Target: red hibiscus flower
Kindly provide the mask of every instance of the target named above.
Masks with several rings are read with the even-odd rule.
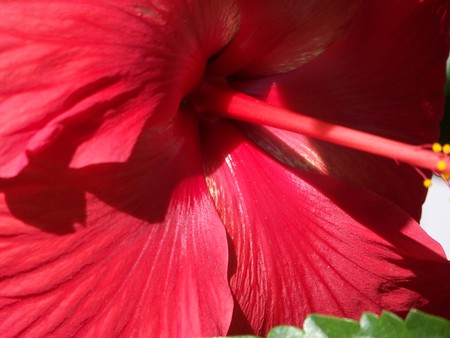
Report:
[[[358,318],[363,311],[392,310],[402,315],[412,307],[450,317],[450,270],[441,248],[422,231],[417,223],[425,192],[416,170],[411,166],[275,128],[227,120],[210,104],[219,101],[218,97],[207,97],[201,83],[223,82],[234,89],[274,105],[327,121],[408,143],[428,144],[436,138],[442,109],[445,60],[448,52],[448,3],[443,0],[329,0],[313,1],[187,0],[146,1],[13,0],[0,3],[0,332],[1,336],[180,337],[252,332],[263,333],[276,324],[301,324],[305,316],[312,312]]]

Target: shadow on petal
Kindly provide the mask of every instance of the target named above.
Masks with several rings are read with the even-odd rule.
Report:
[[[44,178],[41,176],[33,180],[33,171],[26,168],[15,178],[4,184],[0,184],[0,186],[5,186],[3,190],[9,211],[14,217],[41,230],[59,235],[64,235],[75,231],[74,224],[85,225],[86,215],[86,204],[84,191],[76,187],[68,185],[68,180],[64,179],[58,179],[58,177],[50,175]]]
[[[9,211],[16,217],[25,223],[36,227],[44,231],[61,235],[73,232],[75,224],[85,225],[86,215],[86,193],[91,194],[121,212],[126,213],[151,224],[161,222],[165,219],[172,192],[180,181],[203,174],[195,169],[200,160],[197,156],[191,156],[190,147],[198,147],[197,143],[195,119],[180,113],[180,117],[167,125],[153,128],[148,127],[140,136],[128,161],[124,163],[114,163],[98,164],[79,169],[67,168],[70,158],[71,147],[66,147],[67,144],[78,144],[68,138],[73,134],[70,130],[37,156],[31,156],[30,164],[16,177],[9,179],[3,179],[0,183],[0,189],[4,194]],[[60,153],[66,148],[65,165],[61,163]]]

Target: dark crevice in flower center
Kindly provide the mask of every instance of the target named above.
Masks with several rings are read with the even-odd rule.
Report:
[[[217,77],[212,77],[205,75],[203,79],[197,87],[192,91],[183,97],[179,105],[179,111],[183,112],[187,112],[196,116],[199,120],[214,121],[223,118],[221,114],[217,114],[213,111],[204,111],[203,109],[199,109],[198,100],[202,94],[197,94],[202,92],[202,88],[210,84],[214,84],[214,86],[224,86],[228,87],[228,83],[225,79]]]
[[[184,97],[181,101],[179,105],[179,110],[182,111],[187,111],[189,106],[189,103],[186,97]]]

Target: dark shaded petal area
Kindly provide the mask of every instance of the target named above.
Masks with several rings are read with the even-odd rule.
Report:
[[[248,331],[263,334],[276,324],[301,325],[306,315],[312,312],[357,318],[365,311],[379,312],[384,308],[404,315],[411,307],[422,308],[433,313],[450,317],[450,266],[439,244],[433,241],[408,214],[395,205],[366,190],[362,190],[323,175],[310,173],[298,168],[292,169],[275,160],[243,136],[238,129],[226,123],[215,123],[204,127],[203,142],[208,186],[217,208],[230,236],[230,252],[232,259],[229,269],[231,287],[237,302],[231,333]]]
[[[237,88],[279,106],[324,120],[417,145],[429,144],[437,140],[443,107],[443,88],[445,81],[445,62],[448,55],[449,24],[448,1],[432,0],[384,1],[370,0],[364,1],[343,38],[309,63],[289,73],[248,82],[232,82]],[[418,221],[426,191],[421,185],[422,177],[412,168],[381,158],[309,139],[283,131],[253,127],[248,129],[248,134],[264,149],[289,165],[308,167],[375,192],[398,205]]]
[[[184,337],[226,334],[231,318],[233,303],[227,278],[228,254],[225,230],[208,192],[201,167],[198,139],[192,136],[195,126],[190,119],[181,118],[169,126],[149,130],[141,136],[130,160],[122,164],[106,164],[91,166],[80,170],[55,170],[35,164],[31,165],[17,178],[0,183],[2,191],[0,222],[0,336],[30,336],[149,337],[153,336]]]
[[[285,72],[295,69],[316,57],[343,35],[351,22],[360,5],[361,0],[267,0],[263,1],[237,0],[241,17],[241,23],[239,31],[227,47],[210,63],[208,71],[218,76],[249,77],[258,77]]]

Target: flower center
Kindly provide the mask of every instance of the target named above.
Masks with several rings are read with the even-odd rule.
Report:
[[[407,144],[368,133],[323,121],[281,108],[270,105],[265,102],[236,91],[232,89],[223,82],[215,81],[205,81],[197,90],[185,99],[202,118],[225,118],[243,121],[290,131],[302,134],[306,136],[336,144],[342,146],[393,159],[395,161],[407,163],[414,167],[429,169],[447,181],[450,179],[450,158],[448,150],[449,146],[445,145],[438,150],[438,145],[427,147]]]

